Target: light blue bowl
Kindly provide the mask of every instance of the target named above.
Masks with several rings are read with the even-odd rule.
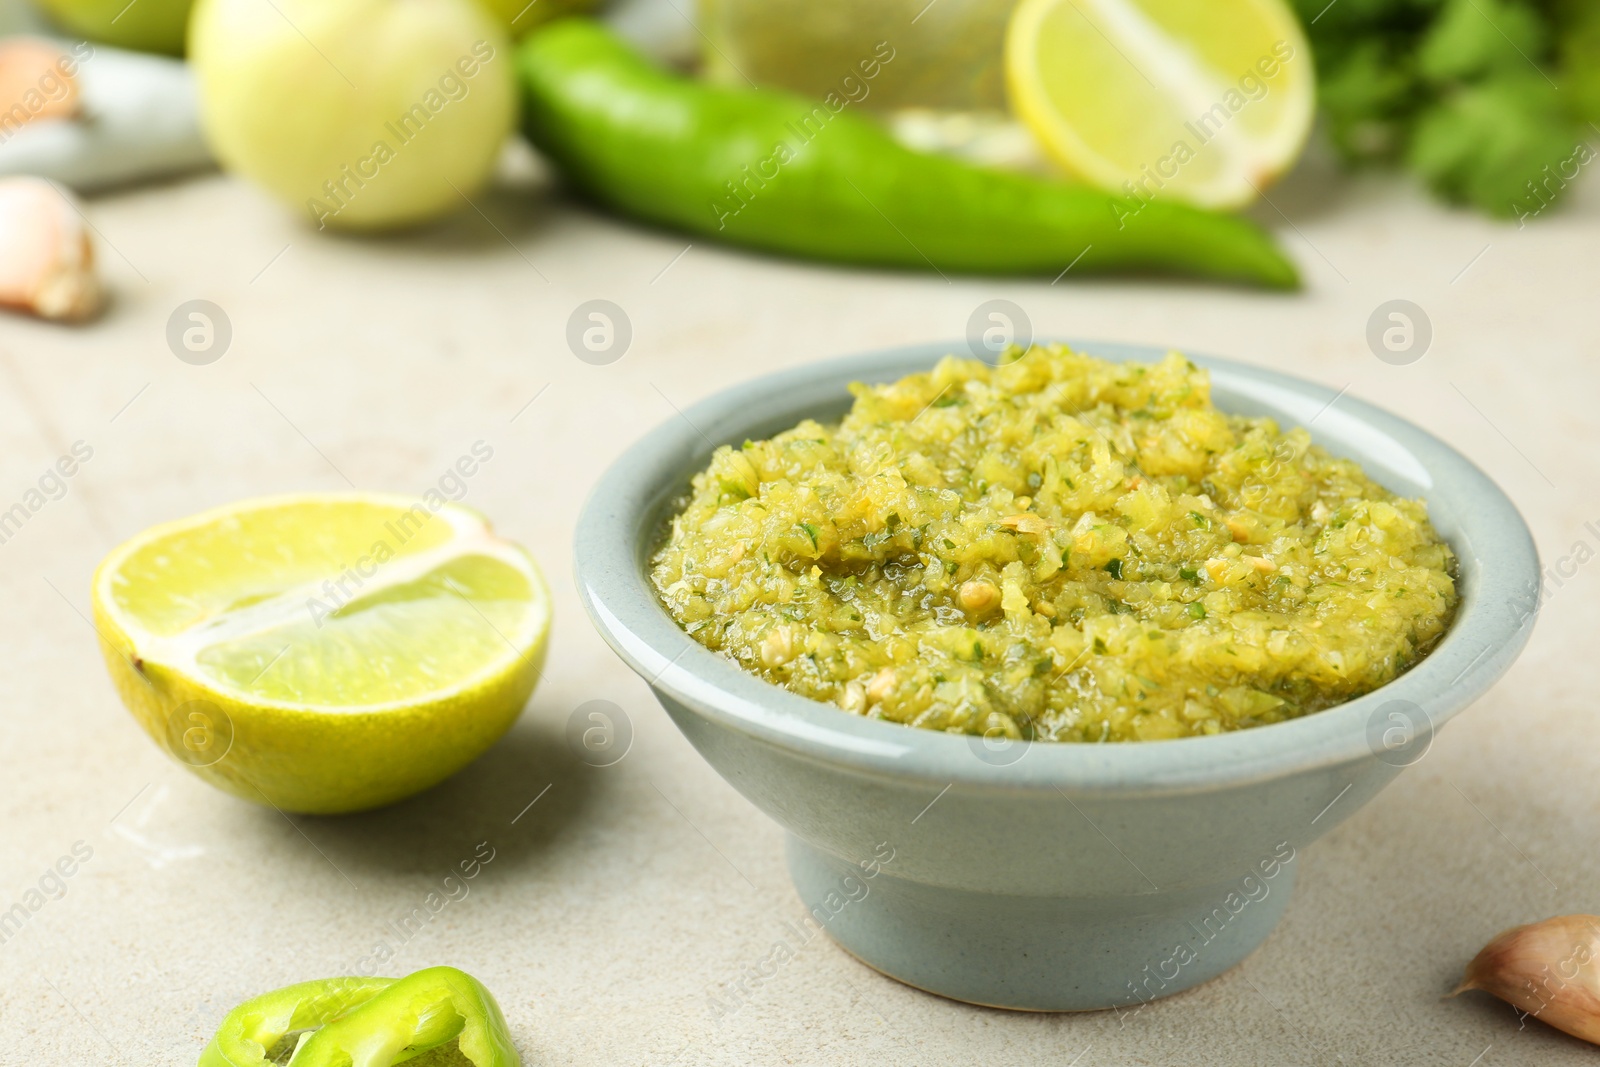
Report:
[[[849,407],[848,382],[890,382],[965,346],[924,344],[798,368],[727,389],[658,427],[622,456],[595,487],[576,528],[575,555],[580,596],[603,638],[648,683],[684,734],[727,780],[788,830],[790,871],[813,924],[867,964],[906,983],[966,1002],[1029,1010],[1135,1009],[1141,1002],[1193,986],[1236,964],[1265,938],[1288,906],[1300,851],[1372,798],[1403,767],[1425,756],[1434,730],[1482,694],[1509,667],[1528,639],[1538,600],[1540,570],[1530,534],[1510,499],[1467,459],[1423,430],[1368,404],[1283,374],[1213,358],[1191,357],[1210,371],[1219,408],[1309,427],[1318,444],[1358,462],[1390,491],[1427,499],[1432,520],[1460,558],[1460,609],[1449,633],[1427,658],[1394,682],[1360,699],[1296,720],[1218,736],[1122,744],[992,743],[855,716],[773,686],[691,640],[660,605],[647,578],[647,560],[673,504],[717,445],[770,436],[808,417],[835,420]],[[1072,342],[1073,347],[1109,359],[1155,361],[1164,350],[1114,343]]]

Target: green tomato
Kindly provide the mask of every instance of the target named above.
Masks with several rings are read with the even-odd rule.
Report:
[[[186,27],[193,0],[139,0],[131,4],[126,0],[34,0],[43,11],[63,28],[92,40],[121,48],[178,55],[183,54]]]
[[[245,176],[306,215],[317,228],[384,229],[420,223],[461,208],[488,178],[517,113],[513,59],[506,31],[474,0],[198,0],[190,28],[190,58],[199,87],[202,123],[214,153],[226,168]]]

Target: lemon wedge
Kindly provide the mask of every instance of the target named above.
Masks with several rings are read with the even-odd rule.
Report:
[[[1247,203],[1291,167],[1303,148],[1313,120],[1315,96],[1311,51],[1292,9],[1279,0],[1024,0],[1013,11],[1005,42],[1005,70],[1012,107],[1048,153],[1065,171],[1103,189],[1144,201],[1163,196],[1210,208],[1233,208]]]
[[[248,500],[147,530],[110,552],[95,573],[91,599],[104,657],[123,702],[157,743],[212,784],[249,800],[307,814],[345,812],[385,805],[430,786],[458,771],[500,738],[518,717],[538,678],[550,624],[550,595],[535,563],[523,549],[493,535],[486,519],[433,493],[426,499],[350,492]]]

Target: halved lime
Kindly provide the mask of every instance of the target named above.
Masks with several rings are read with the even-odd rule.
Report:
[[[1166,196],[1208,207],[1235,207],[1248,202],[1292,165],[1304,146],[1314,115],[1314,81],[1311,52],[1295,14],[1283,0],[1022,0],[1013,14],[1006,36],[1006,76],[1013,108],[1051,156],[1069,172],[1108,191],[1142,199]]]
[[[549,593],[534,562],[523,549],[493,535],[484,518],[433,493],[423,499],[345,492],[248,500],[147,530],[115,549],[102,562],[93,580],[92,603],[106,661],[123,702],[155,740],[208,781],[243,798],[297,812],[326,813],[360,810],[400,800],[455,773],[500,738],[518,717],[538,678],[550,622]]]

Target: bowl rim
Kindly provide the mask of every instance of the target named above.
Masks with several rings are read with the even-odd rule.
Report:
[[[582,508],[574,536],[574,572],[581,602],[603,639],[654,691],[714,723],[810,759],[863,773],[1003,790],[1136,794],[1188,793],[1379,758],[1392,714],[1403,714],[1416,734],[1400,767],[1424,754],[1435,730],[1486,691],[1508,668],[1527,642],[1538,610],[1541,575],[1536,548],[1523,518],[1506,494],[1467,458],[1423,429],[1364,400],[1282,372],[1197,353],[1185,356],[1212,373],[1213,391],[1299,426],[1323,422],[1311,435],[1338,455],[1369,449],[1359,460],[1377,482],[1422,491],[1451,514],[1450,540],[1460,562],[1460,604],[1450,630],[1431,653],[1399,678],[1363,696],[1294,720],[1210,736],[1121,743],[1019,742],[1016,750],[997,755],[980,739],[859,716],[781,689],[694,641],[658,602],[644,563],[664,512],[719,445],[775,432],[809,416],[848,406],[848,381],[887,381],[931,367],[946,354],[964,355],[964,343],[919,343],[811,363],[741,382],[683,409],[627,448],[602,475]],[[1107,359],[1149,361],[1174,350],[1165,347],[1067,338],[1069,348]]]

